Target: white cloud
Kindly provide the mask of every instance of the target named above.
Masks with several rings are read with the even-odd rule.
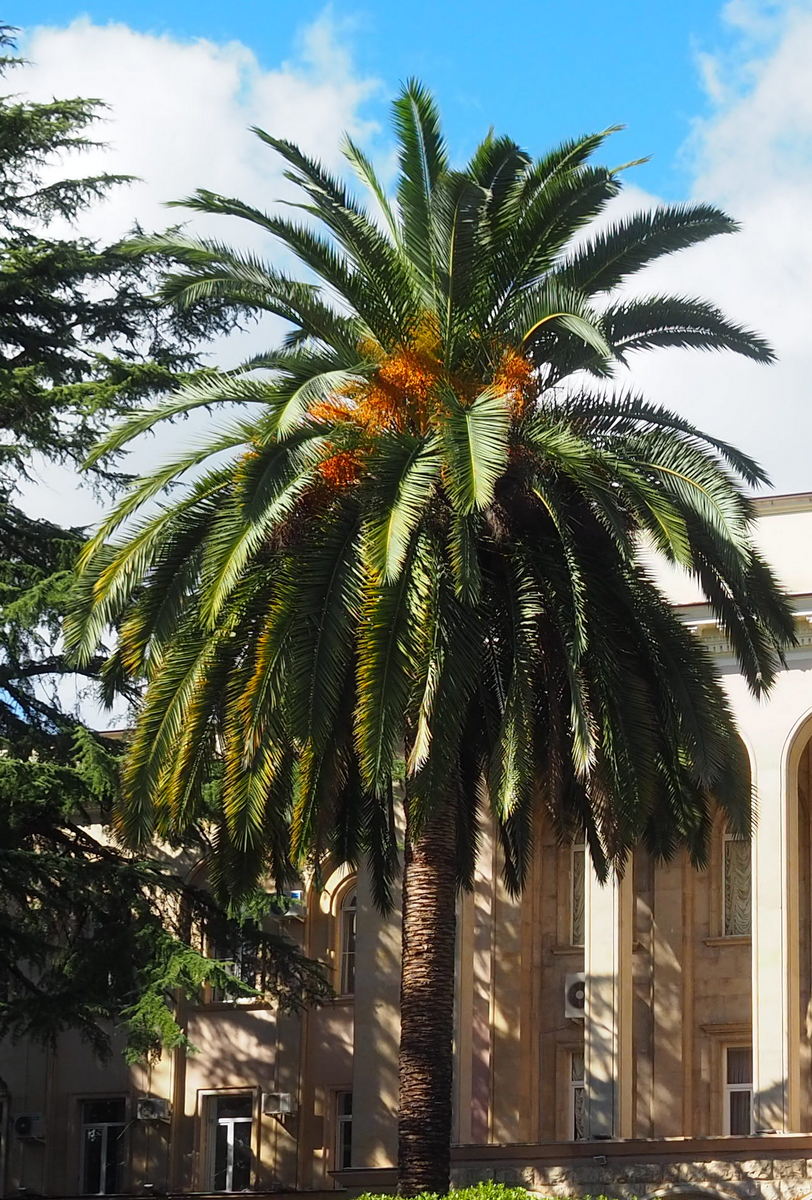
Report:
[[[710,431],[730,439],[754,455],[768,468],[778,491],[812,491],[812,406],[810,392],[812,377],[812,223],[812,96],[808,84],[808,65],[812,58],[812,6],[734,1],[724,11],[738,38],[732,52],[703,63],[715,109],[696,125],[687,152],[693,175],[690,199],[719,203],[741,222],[742,232],[679,255],[640,277],[641,288],[672,288],[685,294],[704,296],[720,304],[731,316],[765,334],[778,352],[778,364],[766,369],[726,354],[710,355],[672,351],[634,357],[633,376],[653,397],[681,410]]]
[[[327,13],[302,30],[290,56],[271,69],[261,67],[252,51],[238,42],[180,41],[171,36],[140,33],[119,22],[100,26],[83,17],[64,28],[30,28],[22,48],[30,64],[15,75],[15,88],[28,98],[40,100],[75,95],[100,97],[110,108],[97,135],[107,146],[65,159],[53,171],[59,175],[109,172],[138,176],[138,181],[115,190],[79,222],[80,231],[100,240],[114,241],[138,223],[150,230],[188,219],[190,230],[273,253],[268,238],[239,220],[204,217],[165,207],[166,201],[183,198],[200,186],[238,197],[264,209],[292,192],[282,175],[281,160],[249,131],[253,125],[294,141],[332,167],[338,167],[340,134],[346,129],[364,143],[377,127],[363,116],[363,107],[379,86],[357,72],[342,29]],[[73,473],[38,463],[34,483],[24,490],[25,505],[33,514],[69,523],[90,523],[100,514],[98,504]],[[275,342],[278,329],[272,320],[206,348],[215,360],[229,365]],[[157,442],[151,439],[133,463],[144,466],[189,437],[192,421]]]
[[[205,40],[182,42],[170,37],[137,32],[123,24],[96,25],[84,17],[63,28],[37,28],[29,33],[24,49],[31,64],[22,74],[23,88],[33,98],[70,95],[98,96],[111,107],[101,133],[107,148],[81,156],[81,170],[134,174],[141,179],[94,212],[93,229],[101,237],[115,236],[137,219],[144,225],[162,225],[173,215],[161,206],[203,185],[266,207],[286,189],[275,157],[248,129],[252,124],[290,139],[335,166],[339,136],[345,128],[364,139],[375,127],[360,116],[360,109],[378,85],[357,75],[340,30],[327,14],[301,32],[295,55],[274,69],[263,69],[250,49],[238,42],[219,44]]]

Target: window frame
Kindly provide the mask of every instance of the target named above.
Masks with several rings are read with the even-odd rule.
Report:
[[[344,888],[338,899],[337,910],[337,992],[339,997],[351,998],[355,996],[357,956],[358,895],[357,878],[353,877]],[[348,926],[351,922],[347,919],[351,917],[352,929],[351,939],[353,947],[348,951]]]
[[[576,1096],[578,1092],[582,1092],[585,1105],[586,1093],[585,1055],[583,1049],[570,1049],[567,1054],[568,1076],[568,1129],[570,1136],[568,1140],[578,1142],[587,1141],[587,1131],[584,1127],[579,1137],[577,1130],[576,1115],[577,1111]],[[580,1080],[574,1076],[574,1064],[576,1057],[580,1058],[582,1066]],[[586,1111],[584,1106],[583,1113],[585,1119]]]
[[[352,1107],[353,1095],[352,1088],[335,1090],[333,1097],[334,1127],[334,1156],[335,1170],[340,1171],[352,1168],[353,1114]],[[344,1131],[349,1126],[349,1163],[343,1161],[345,1148],[343,1140]],[[350,1101],[350,1110],[348,1114],[341,1111],[342,1102],[348,1097]]]
[[[723,1131],[725,1136],[734,1136],[743,1137],[752,1136],[754,1131],[753,1090],[753,1075],[752,1044],[740,1042],[728,1042],[722,1046],[723,1100]],[[735,1094],[746,1092],[750,1096],[749,1113],[749,1131],[745,1133],[731,1133],[731,1096]],[[748,1050],[750,1057],[750,1076],[749,1081],[741,1083],[730,1083],[729,1078],[729,1071],[728,1054],[730,1050]]]
[[[224,988],[218,988],[209,984],[205,985],[204,1004],[221,1006],[248,1005],[267,1005],[267,999],[262,993],[262,983],[261,972],[255,967],[251,972],[250,965],[251,945],[249,936],[242,937],[227,948],[218,944],[216,935],[208,931],[205,935],[205,953],[208,958],[222,962],[229,966],[233,975],[259,991],[260,995],[231,994]],[[220,949],[227,949],[229,953],[219,954]]]
[[[125,1140],[128,1126],[128,1098],[126,1094],[118,1093],[85,1094],[76,1098],[78,1109],[78,1145],[79,1155],[77,1192],[79,1196],[100,1196],[121,1194],[126,1185],[127,1159],[127,1149]],[[115,1191],[108,1192],[105,1185],[99,1190],[89,1191],[85,1189],[86,1130],[103,1129],[100,1162],[100,1183],[106,1184],[107,1164],[106,1159],[110,1129],[120,1129],[120,1157],[118,1165],[118,1186]],[[84,1116],[85,1105],[105,1102],[122,1102],[122,1119],[118,1121],[85,1121]]]
[[[200,1117],[202,1133],[202,1144],[199,1158],[201,1169],[200,1190],[219,1195],[238,1194],[246,1189],[236,1189],[232,1186],[220,1189],[215,1188],[217,1141],[217,1129],[221,1123],[230,1125],[231,1140],[229,1144],[231,1151],[231,1162],[227,1169],[231,1174],[231,1181],[233,1186],[233,1134],[235,1124],[249,1124],[249,1148],[251,1159],[247,1189],[254,1189],[257,1164],[256,1142],[258,1125],[258,1091],[251,1088],[227,1088],[223,1089],[206,1089],[200,1092]],[[217,1105],[220,1100],[245,1098],[250,1101],[250,1116],[220,1120],[217,1114]]]

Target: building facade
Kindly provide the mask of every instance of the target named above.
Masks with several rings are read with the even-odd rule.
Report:
[[[511,898],[501,885],[498,848],[484,836],[473,891],[459,900],[458,924],[454,1171],[458,1183],[488,1177],[525,1183],[548,1194],[663,1194],[673,1188],[772,1200],[812,1195],[812,942],[812,494],[759,500],[759,539],[795,606],[798,641],[768,702],[754,700],[691,580],[657,567],[673,603],[715,656],[738,721],[759,808],[752,842],[738,841],[716,820],[708,869],[698,872],[683,856],[664,866],[638,852],[622,879],[600,886],[581,845],[559,845],[540,818],[532,875],[522,898]],[[4,1048],[0,1180],[3,1196],[257,1192],[391,1187],[396,1148],[399,928],[374,911],[365,877],[336,870],[287,925],[308,952],[329,964],[337,998],[304,1016],[282,1016],[267,1004],[232,1000],[210,992],[181,1014],[195,1052],[179,1051],[148,1067],[129,1069],[120,1057],[101,1064],[72,1036],[53,1054],[25,1045]]]

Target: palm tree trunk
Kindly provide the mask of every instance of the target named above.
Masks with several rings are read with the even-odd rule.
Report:
[[[456,838],[454,806],[450,806],[413,840],[407,827],[403,885],[403,936],[401,990],[401,1033],[399,1063],[399,1120],[398,1191],[401,1196],[414,1196],[425,1191],[445,1194],[449,1189],[452,1104],[456,897]]]

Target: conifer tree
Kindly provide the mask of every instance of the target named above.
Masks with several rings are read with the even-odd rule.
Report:
[[[169,310],[154,297],[156,274],[169,260],[160,254],[136,262],[116,245],[101,245],[77,234],[70,224],[126,178],[110,175],[49,179],[55,163],[95,144],[91,135],[104,107],[96,100],[73,99],[36,103],[8,95],[0,99],[0,667],[0,1035],[31,1035],[52,1041],[66,1028],[78,1028],[100,1052],[110,1048],[109,1021],[127,1025],[130,1054],[142,1055],[184,1037],[172,1010],[177,991],[194,993],[205,978],[218,987],[242,985],[201,953],[203,928],[217,926],[219,943],[240,937],[236,918],[248,920],[258,972],[266,988],[292,1007],[325,993],[323,978],[287,938],[264,933],[262,917],[274,902],[254,897],[236,913],[227,914],[202,890],[186,886],[182,870],[206,851],[199,829],[173,848],[176,870],[144,854],[124,854],[102,833],[117,779],[116,746],[91,734],[65,697],[98,680],[102,657],[89,659],[78,676],[63,654],[60,621],[83,531],[30,517],[20,501],[20,485],[41,461],[73,464],[80,461],[113,415],[129,412],[151,396],[201,377],[194,347],[202,335],[231,324],[229,315]],[[0,26],[0,73],[6,74],[22,63],[14,54],[13,29]],[[94,473],[97,486],[114,489],[122,480],[109,460]]]

